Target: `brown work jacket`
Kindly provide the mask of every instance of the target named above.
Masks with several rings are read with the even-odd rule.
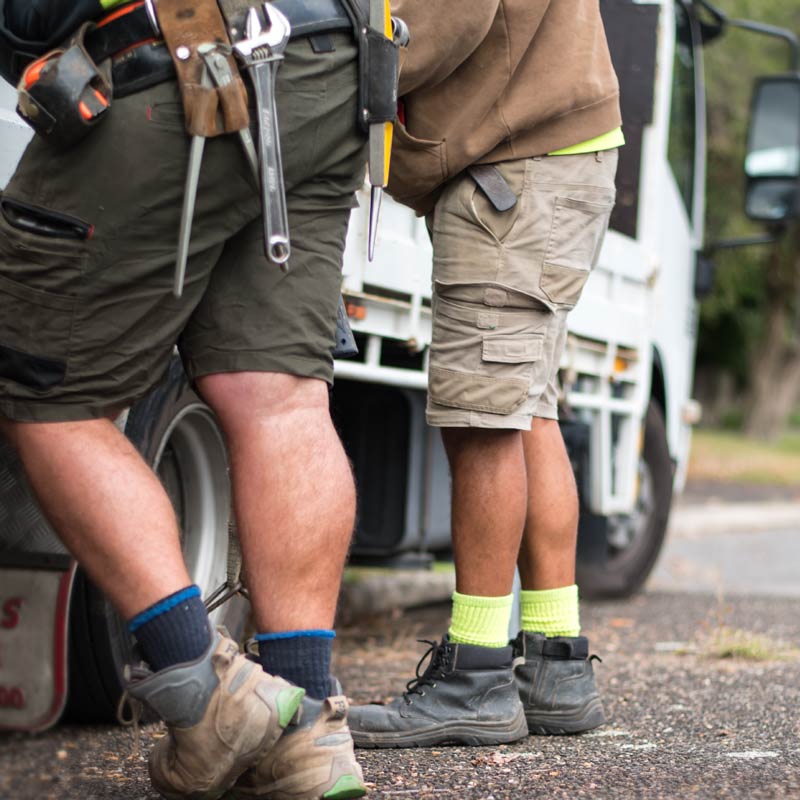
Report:
[[[541,155],[588,140],[621,126],[618,82],[611,62],[598,0],[392,0],[392,13],[407,22],[411,37],[400,79],[399,95],[404,109],[405,124],[395,123],[389,194],[424,215],[434,206],[441,185],[470,165]]]

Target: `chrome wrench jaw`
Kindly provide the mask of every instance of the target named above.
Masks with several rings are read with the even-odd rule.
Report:
[[[245,25],[245,39],[234,44],[234,50],[247,63],[249,59],[253,58],[255,51],[265,47],[278,53],[282,53],[288,43],[291,31],[291,26],[285,15],[268,3],[264,3],[262,7],[264,22],[255,6],[250,8],[247,15]],[[264,55],[255,55],[256,60],[264,59]],[[264,27],[265,20],[269,27]]]
[[[254,7],[249,10],[246,21],[246,39],[234,44],[234,52],[250,72],[255,90],[259,127],[259,146],[265,251],[268,259],[277,264],[285,271],[289,270],[290,245],[288,223],[275,96],[276,73],[290,36],[291,26],[285,16],[266,2],[262,7],[263,19],[270,26],[265,29],[262,17]]]

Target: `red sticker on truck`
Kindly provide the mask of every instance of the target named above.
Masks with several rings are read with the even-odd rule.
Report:
[[[69,603],[74,567],[64,571],[28,568],[0,567],[0,729],[33,731],[42,730],[56,722],[64,707],[67,687],[67,630]]]

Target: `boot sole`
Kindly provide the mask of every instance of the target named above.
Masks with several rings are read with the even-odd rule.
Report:
[[[269,800],[351,800],[367,795],[367,790],[360,778],[354,774],[346,774],[340,776],[333,785],[325,784],[314,789],[291,787],[283,789],[277,788],[273,785],[260,787],[251,791],[247,791],[234,787],[224,796],[223,800],[259,800],[259,798],[269,798]]]
[[[578,711],[571,714],[560,712],[545,713],[541,710],[529,711],[525,715],[529,732],[534,735],[570,735],[585,732],[601,726],[607,721],[599,698],[595,698]]]
[[[263,797],[272,800],[352,800],[366,795],[367,791],[360,776],[356,774],[357,764],[354,770],[319,767],[302,770],[272,783],[250,788],[235,786],[223,800],[258,800]]]
[[[526,737],[528,733],[528,727],[523,709],[521,708],[513,720],[499,723],[464,722],[456,720],[434,725],[425,729],[406,732],[366,732],[350,730],[356,746],[364,749],[428,747],[446,745],[487,746],[510,743]]]

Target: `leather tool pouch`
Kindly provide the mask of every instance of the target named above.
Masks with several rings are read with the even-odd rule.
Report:
[[[397,104],[397,90],[399,71],[399,47],[392,41],[371,27],[365,26],[359,33],[359,104],[360,112],[359,123],[363,131],[368,131],[371,124],[392,121],[396,118]]]
[[[36,132],[58,147],[68,147],[80,141],[105,117],[111,105],[112,91],[108,69],[96,65],[85,48],[84,41],[87,31],[94,27],[92,23],[85,23],[64,47],[51,51],[30,64],[23,73],[18,86],[18,113]]]
[[[397,104],[397,86],[400,62],[400,46],[369,25],[369,0],[342,0],[343,5],[352,22],[354,34],[358,44],[359,86],[358,125],[362,131],[368,132],[371,124],[392,121],[396,118]]]
[[[183,102],[187,132],[191,135],[211,137],[244,129],[249,123],[246,88],[239,74],[236,62],[232,55],[227,56],[234,78],[233,82],[219,89],[203,83],[204,63],[197,51],[198,44],[210,43],[230,44],[226,27],[216,0],[197,0],[192,4],[194,14],[186,17],[186,0],[158,0],[156,7],[159,25],[175,65]]]

